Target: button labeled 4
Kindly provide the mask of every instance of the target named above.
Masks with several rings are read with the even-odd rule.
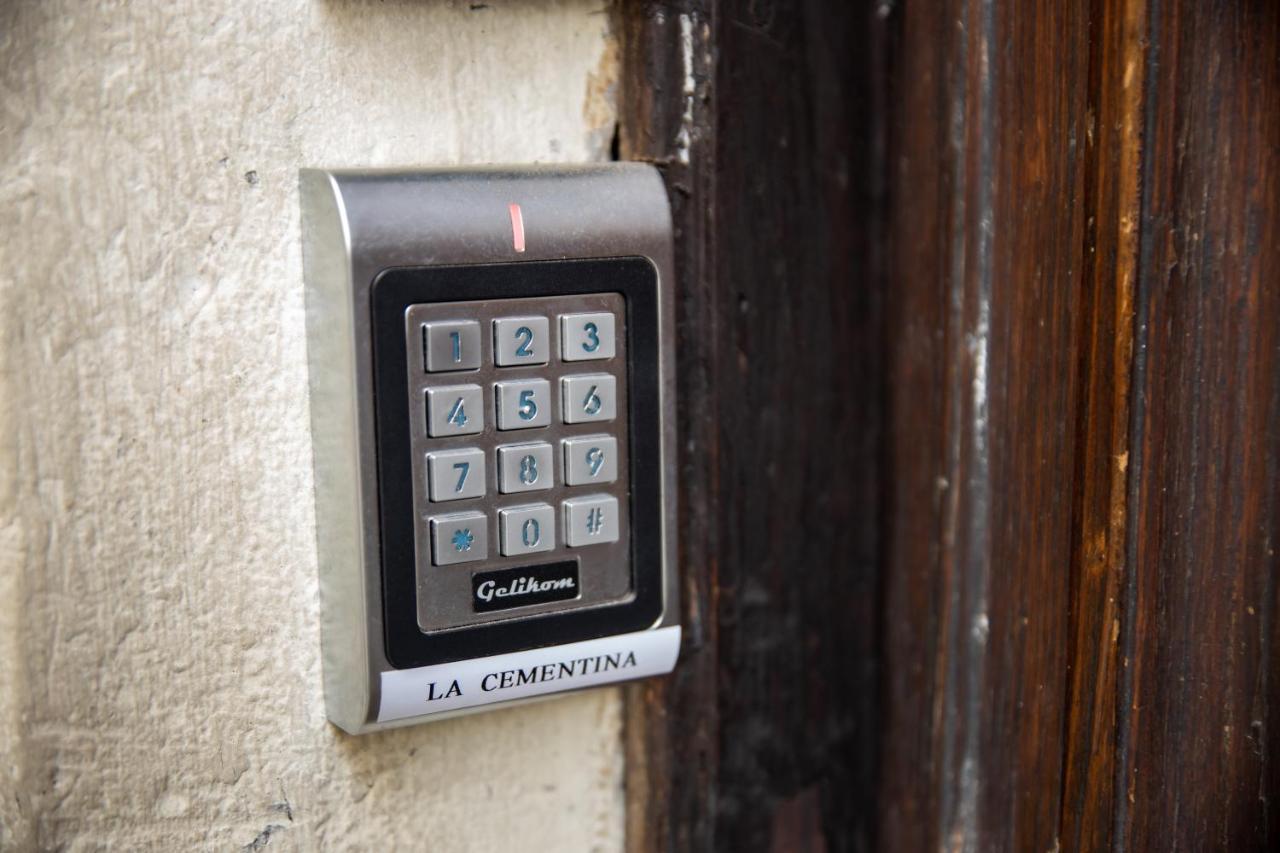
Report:
[[[482,432],[484,423],[481,390],[478,385],[460,385],[426,389],[426,401],[428,434],[432,437],[474,434]]]

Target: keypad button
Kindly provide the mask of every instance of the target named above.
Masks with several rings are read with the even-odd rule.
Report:
[[[423,348],[425,355],[425,369],[428,373],[479,369],[481,358],[481,345],[480,326],[477,321],[444,321],[425,323],[422,328]]]
[[[570,486],[614,482],[617,478],[617,442],[614,437],[605,435],[564,439],[561,443],[563,461],[564,483]]]
[[[555,532],[554,509],[545,503],[499,510],[499,516],[501,553],[506,556],[516,556],[552,550],[555,546]]]
[[[433,549],[433,562],[437,565],[447,565],[485,560],[488,556],[488,518],[481,512],[467,512],[434,517],[430,521]]]
[[[481,433],[484,423],[482,393],[479,385],[460,385],[431,388],[426,390],[427,421],[428,433],[431,437],[443,437]]]
[[[550,351],[549,323],[547,317],[529,316],[497,319],[493,321],[495,362],[499,366],[510,366],[547,363]]]
[[[551,444],[543,442],[518,445],[501,446],[497,450],[499,477],[499,491],[507,494],[551,489],[554,485],[554,469]]]
[[[616,418],[616,385],[614,376],[607,374],[587,374],[583,375],[563,377],[561,381],[562,407],[563,419],[565,423],[574,423],[608,421]]]
[[[551,419],[550,383],[544,379],[502,381],[496,384],[497,416],[497,425],[499,430],[509,430],[549,426]]]
[[[437,502],[482,497],[485,492],[486,475],[484,451],[478,448],[456,450],[427,453],[430,500]]]
[[[585,497],[569,499],[562,502],[565,531],[565,542],[570,547],[578,547],[615,542],[618,538],[618,502],[616,498],[608,495],[594,495]]]
[[[615,319],[611,312],[560,315],[562,358],[566,361],[578,361],[613,358],[615,354]]]

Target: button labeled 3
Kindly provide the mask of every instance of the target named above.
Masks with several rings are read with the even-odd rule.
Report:
[[[482,432],[484,423],[481,390],[478,385],[460,385],[426,389],[426,401],[428,434],[433,437],[475,434]]]
[[[431,518],[430,524],[433,547],[433,562],[437,565],[447,565],[484,560],[488,555],[488,518],[481,512],[465,512]]]
[[[614,376],[607,374],[589,374],[585,375],[563,377],[561,383],[563,420],[567,423],[610,421],[616,417],[616,382]]]
[[[562,440],[563,467],[565,484],[571,486],[599,483],[613,483],[617,477],[617,441],[613,436],[602,435],[600,436],[588,436]]]
[[[608,495],[594,495],[586,497],[564,500],[563,505],[566,544],[571,547],[579,547],[589,545],[615,542],[618,538],[618,502],[616,498]]]
[[[504,381],[496,383],[497,411],[497,425],[499,430],[509,430],[548,426],[551,420],[550,384],[544,379]]]
[[[547,363],[550,351],[549,324],[546,317],[531,316],[499,319],[493,320],[495,363],[500,366],[509,366]]]
[[[443,321],[425,323],[422,328],[424,356],[424,367],[427,372],[457,371],[478,369],[480,365],[480,327],[477,321]]]
[[[484,453],[479,447],[458,450],[435,452],[427,454],[430,499],[435,502],[483,497],[485,491],[486,474]]]
[[[554,511],[551,506],[544,504],[531,505],[500,510],[499,514],[501,551],[504,556],[515,556],[552,550],[555,546]]]
[[[562,358],[566,361],[577,361],[612,358],[615,354],[615,322],[613,314],[605,312],[595,313],[567,314],[560,316],[562,349]]]

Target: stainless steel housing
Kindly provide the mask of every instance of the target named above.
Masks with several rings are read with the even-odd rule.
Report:
[[[671,225],[666,191],[656,170],[640,163],[508,168],[358,171],[309,169],[300,174],[325,694],[329,719],[351,733],[419,722],[423,717],[376,724],[381,673],[391,669],[383,649],[371,345],[370,289],[376,275],[387,268],[588,258],[645,257],[656,267],[659,285],[662,533],[663,610],[653,629],[678,624],[676,565],[674,318]],[[516,252],[507,208],[512,201],[521,205],[526,249]],[[509,702],[456,712],[463,713],[514,704]]]

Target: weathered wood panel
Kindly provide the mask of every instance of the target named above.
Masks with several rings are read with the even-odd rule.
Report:
[[[1280,8],[1267,2],[1107,0],[1030,4],[960,0],[857,5],[814,2],[630,4],[622,151],[662,162],[675,196],[681,259],[682,457],[689,643],[678,677],[634,691],[629,713],[631,842],[635,849],[1058,849],[1269,848],[1277,845],[1276,670],[1276,543],[1280,514],[1280,192]],[[811,370],[815,395],[795,386],[797,367],[825,353],[835,368]],[[841,577],[806,577],[804,568],[840,560],[854,570]],[[805,547],[789,553],[787,531],[803,528]],[[698,83],[691,101],[682,83],[690,66]]]
[[[1127,665],[1121,714],[1120,843],[1133,849],[1275,849],[1280,842],[1277,726],[1280,722],[1276,620],[1280,470],[1280,6],[1259,0],[1150,0],[1140,248],[1130,483],[1129,579],[1123,645]]]
[[[859,47],[874,36],[875,11],[819,2],[745,3],[694,3],[635,4],[624,10],[624,75],[643,82],[623,94],[622,156],[655,160],[664,167],[675,202],[678,238],[682,552],[687,640],[677,676],[633,691],[630,721],[630,843],[634,849],[782,849],[867,847],[873,806],[875,679],[880,367],[880,293],[876,269],[881,175],[874,124],[882,110],[875,87],[878,56]]]
[[[1085,323],[1084,244],[1089,10],[1086,3],[1028,4],[952,2],[903,4],[893,57],[890,236],[894,249],[889,297],[891,490],[885,570],[886,616],[882,848],[1051,849],[1055,844],[1061,788],[1075,469],[1079,446],[1075,420],[1082,396],[1078,349]]]

